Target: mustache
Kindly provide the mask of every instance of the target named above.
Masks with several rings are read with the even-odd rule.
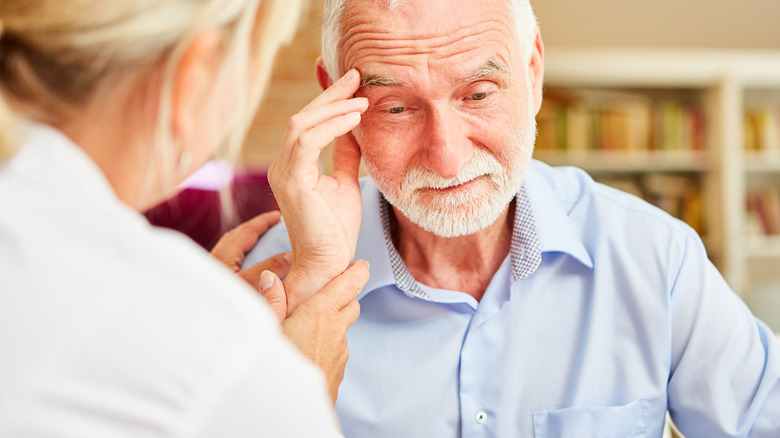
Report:
[[[501,164],[495,156],[483,150],[477,150],[471,160],[466,163],[459,172],[457,176],[453,178],[443,178],[433,171],[419,165],[412,168],[407,171],[403,179],[402,186],[402,191],[407,193],[421,189],[445,189],[458,186],[467,183],[485,175],[500,174],[503,169]]]

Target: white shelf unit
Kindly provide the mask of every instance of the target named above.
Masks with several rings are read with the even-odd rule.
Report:
[[[693,89],[701,96],[706,118],[706,151],[679,151],[605,152],[568,154],[540,151],[538,158],[553,165],[572,164],[594,173],[680,172],[700,176],[702,184],[708,233],[704,241],[714,261],[732,287],[746,298],[754,284],[750,266],[760,260],[761,264],[780,266],[780,238],[763,238],[746,235],[746,199],[747,181],[751,174],[760,174],[780,177],[780,157],[754,156],[747,157],[743,149],[743,114],[746,94],[750,90],[780,90],[780,51],[753,51],[621,49],[548,49],[546,56],[545,85],[549,87],[613,89],[678,90],[688,92]],[[767,284],[776,284],[780,295],[780,269],[774,271],[762,279],[763,290]]]
[[[538,158],[552,165],[573,165],[597,173],[626,173],[649,172],[704,172],[709,168],[708,157],[704,151],[666,151],[662,152],[648,151],[575,151],[564,153],[559,153],[552,151],[540,150],[536,152]]]

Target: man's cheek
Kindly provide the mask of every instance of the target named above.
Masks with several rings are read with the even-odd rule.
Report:
[[[353,130],[353,135],[359,148],[364,162],[369,166],[373,165],[377,160],[377,150],[379,149],[377,143],[375,143],[373,134],[371,136],[371,129],[366,127],[364,122]]]
[[[353,130],[354,137],[359,146],[364,157],[374,159],[376,163],[385,167],[392,167],[396,165],[400,165],[414,158],[420,143],[416,125],[412,123],[386,123],[380,118],[369,116],[364,117],[360,125]],[[382,160],[388,160],[384,164]]]
[[[364,156],[369,155],[376,155],[378,151],[389,150],[396,141],[396,135],[392,133],[388,133],[384,127],[369,120],[364,119],[359,126],[353,130],[353,135]]]

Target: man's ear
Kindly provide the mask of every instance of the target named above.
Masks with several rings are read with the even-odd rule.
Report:
[[[320,55],[316,62],[316,77],[319,84],[323,91],[329,88],[333,83],[333,81],[330,77],[325,68],[323,59]]]
[[[544,47],[539,28],[537,25],[536,31],[536,35],[534,43],[531,49],[532,50],[529,67],[529,78],[531,82],[529,85],[533,87],[534,108],[536,113],[539,112],[542,102],[543,89],[544,71]]]
[[[219,66],[220,56],[222,50],[220,33],[213,28],[202,32],[193,39],[183,52],[176,67],[172,83],[172,127],[174,136],[178,138],[188,138],[197,125],[202,112],[209,103]]]

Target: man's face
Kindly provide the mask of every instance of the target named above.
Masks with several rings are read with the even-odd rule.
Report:
[[[494,223],[506,209],[521,185],[532,153],[535,134],[535,116],[539,102],[534,93],[535,80],[541,81],[540,72],[534,72],[521,52],[505,0],[409,0],[393,11],[377,6],[373,0],[352,0],[343,16],[346,31],[340,47],[342,69],[357,68],[363,76],[364,84],[356,95],[369,98],[370,105],[354,135],[361,148],[366,167],[389,202],[408,219],[432,233],[444,237],[472,234]]]

